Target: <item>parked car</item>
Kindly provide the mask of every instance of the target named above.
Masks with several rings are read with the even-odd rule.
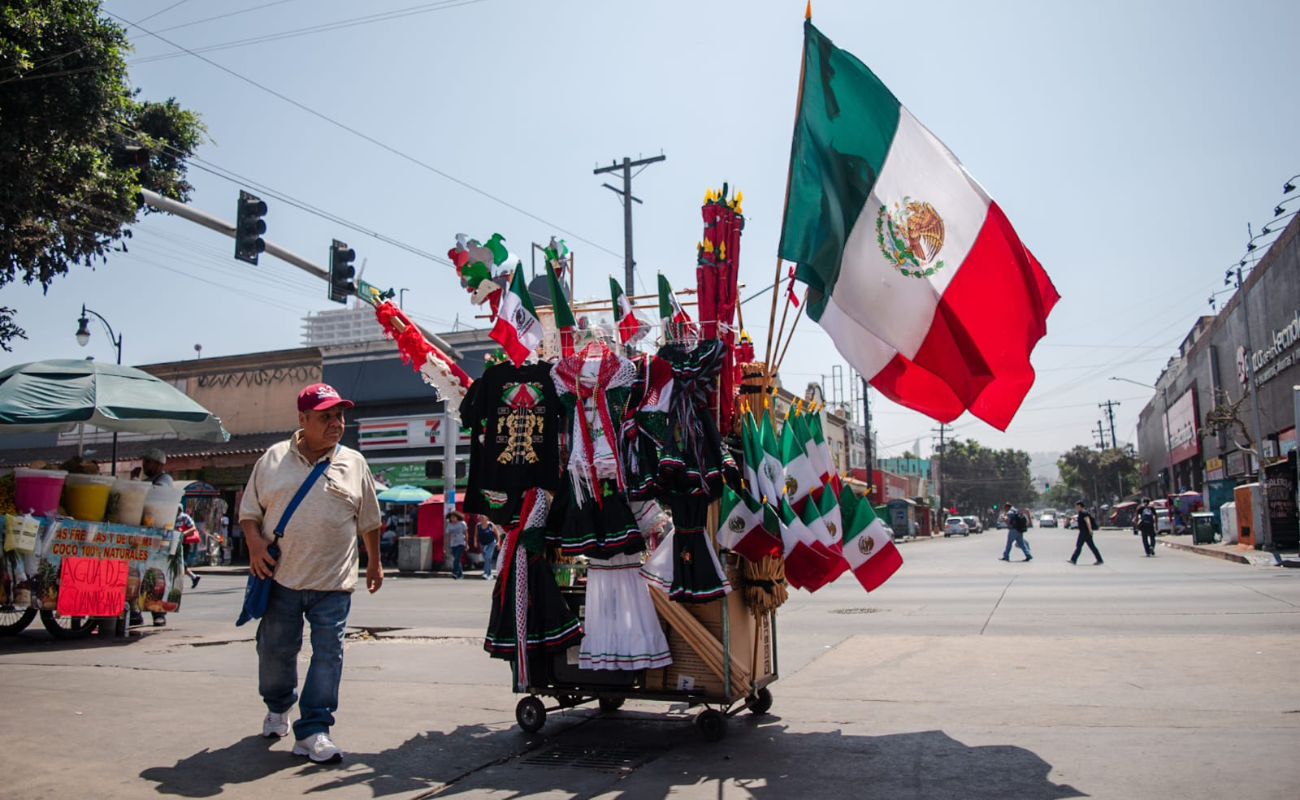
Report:
[[[1065,529],[1071,529],[1075,527],[1076,520],[1076,516],[1072,514],[1065,516],[1063,525]]]
[[[1044,511],[1039,518],[1039,527],[1044,528],[1054,528],[1058,527],[1058,521],[1056,513],[1053,511]]]
[[[969,536],[970,530],[965,520],[960,517],[953,516],[946,519],[944,529],[944,534],[945,538],[955,535]]]
[[[967,525],[971,533],[982,534],[983,530],[982,524],[977,516],[965,516],[963,518]]]

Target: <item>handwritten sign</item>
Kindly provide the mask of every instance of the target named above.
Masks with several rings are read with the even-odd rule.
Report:
[[[128,562],[123,559],[104,559],[75,556],[62,558],[57,610],[63,616],[98,616],[109,617],[122,615],[124,609],[128,572]]]

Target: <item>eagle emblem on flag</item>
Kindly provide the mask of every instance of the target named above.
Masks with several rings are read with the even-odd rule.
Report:
[[[936,209],[928,202],[914,200],[905,196],[900,202],[895,202],[892,209],[885,205],[879,207],[876,221],[877,239],[881,252],[902,275],[922,278],[932,275],[944,266],[944,262],[936,259],[945,241],[944,221]]]
[[[861,554],[869,557],[874,549],[874,540],[869,536],[863,535],[858,537],[858,548]]]
[[[746,526],[744,519],[739,516],[733,516],[728,523],[728,528],[735,533],[744,533]]]
[[[787,476],[785,483],[785,490],[788,495],[793,495],[798,491],[799,485],[797,479],[793,476]]]

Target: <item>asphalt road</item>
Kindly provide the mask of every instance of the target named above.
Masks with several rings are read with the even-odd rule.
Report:
[[[735,717],[722,743],[701,742],[684,705],[633,701],[614,716],[583,709],[551,713],[541,734],[525,735],[514,726],[508,667],[481,652],[491,584],[480,580],[392,578],[377,595],[356,595],[335,739],[350,755],[341,767],[311,767],[287,755],[289,743],[261,741],[252,626],[234,628],[244,578],[208,574],[166,627],[129,642],[52,643],[39,628],[0,644],[7,700],[0,718],[8,721],[9,796],[62,797],[92,785],[101,798],[157,795],[252,797],[326,791],[341,797],[493,796],[543,798],[791,797],[803,793],[874,798],[1296,798],[1300,793],[1293,763],[1299,741],[1300,577],[1295,571],[1236,564],[1161,547],[1155,559],[1143,557],[1138,538],[1122,530],[1099,535],[1105,565],[1068,564],[1074,531],[1033,529],[1028,534],[1034,561],[1000,562],[1005,532],[903,544],[905,566],[887,585],[868,596],[848,576],[814,595],[795,591],[779,615],[779,669],[772,715]]]

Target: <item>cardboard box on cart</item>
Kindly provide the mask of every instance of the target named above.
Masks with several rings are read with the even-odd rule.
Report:
[[[734,663],[753,672],[755,637],[759,639],[758,666],[754,681],[761,683],[775,674],[775,664],[771,615],[765,615],[760,623],[745,605],[742,591],[738,588],[725,598],[702,604],[682,604],[717,640],[722,641],[722,617],[723,603],[727,603],[730,653]],[[685,691],[702,693],[710,697],[722,697],[726,695],[722,678],[713,671],[680,633],[670,625],[665,624],[673,662],[669,667],[647,670],[645,674],[645,688],[650,691]],[[739,571],[731,570],[728,577],[734,587],[742,585]]]

